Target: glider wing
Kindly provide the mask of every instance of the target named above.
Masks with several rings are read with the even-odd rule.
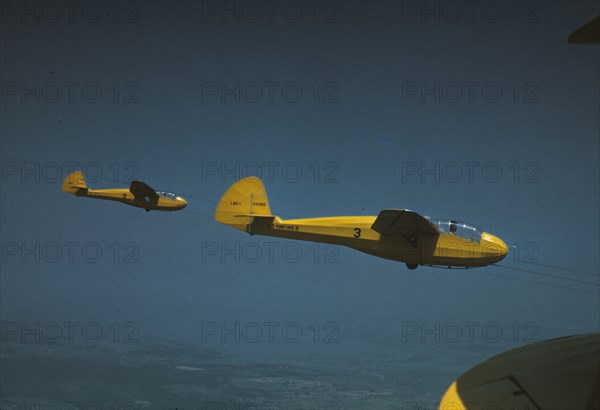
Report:
[[[417,234],[432,235],[438,235],[440,230],[426,218],[413,211],[399,209],[401,210],[385,210],[381,211],[371,228],[372,229],[383,235],[389,235],[416,236]]]
[[[159,197],[156,191],[142,181],[132,181],[130,187],[130,191],[134,196],[136,200],[145,202],[150,208],[154,208],[158,204]]]

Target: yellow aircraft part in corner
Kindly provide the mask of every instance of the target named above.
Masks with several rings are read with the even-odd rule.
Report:
[[[439,404],[439,410],[512,409],[576,409],[589,410],[600,409],[600,333],[568,336],[539,342],[507,351],[483,361],[466,372],[451,384]]]
[[[221,198],[215,213],[215,219],[219,222],[248,233],[282,238],[326,243],[346,246],[362,252],[383,258],[406,263],[408,269],[414,269],[420,265],[448,267],[479,267],[495,263],[503,259],[508,252],[507,246],[501,239],[470,224],[458,221],[426,217],[405,209],[389,209],[381,211],[378,216],[340,216],[283,220],[279,217],[271,214],[266,192],[262,181],[256,177],[248,177],[234,183]]]

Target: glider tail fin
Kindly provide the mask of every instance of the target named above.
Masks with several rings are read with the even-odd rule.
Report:
[[[63,182],[62,187],[62,191],[75,195],[82,189],[87,190],[87,186],[82,172],[80,171],[75,171],[67,176]]]
[[[222,197],[216,209],[215,218],[218,222],[228,225],[245,232],[248,228],[248,224],[252,223],[254,219],[259,218],[272,217],[268,201],[266,192],[262,181],[257,177],[247,177],[236,182],[228,189]]]

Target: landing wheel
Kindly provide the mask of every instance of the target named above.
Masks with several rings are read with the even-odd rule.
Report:
[[[418,264],[414,264],[408,263],[406,265],[408,269],[413,270],[415,270],[418,266]]]

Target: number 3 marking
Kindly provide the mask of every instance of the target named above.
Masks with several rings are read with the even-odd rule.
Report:
[[[353,236],[356,238],[359,238],[361,235],[361,229],[359,228],[354,228],[354,232],[355,232]]]

